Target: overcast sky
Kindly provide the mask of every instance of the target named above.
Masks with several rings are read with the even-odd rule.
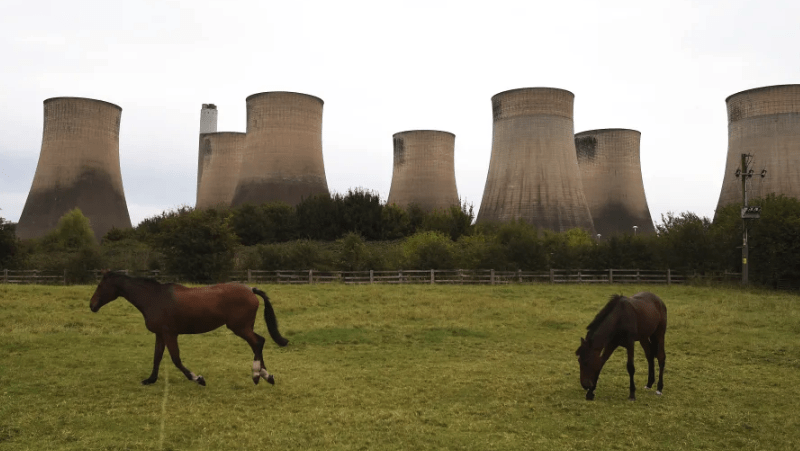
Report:
[[[385,202],[392,181],[393,133],[415,129],[444,130],[455,134],[455,170],[459,196],[479,209],[490,159],[492,126],[491,97],[499,92],[520,87],[555,87],[573,91],[575,132],[605,128],[626,128],[640,130],[643,180],[651,215],[657,223],[665,212],[691,212],[712,218],[721,189],[727,149],[726,97],[739,91],[769,85],[800,83],[800,1],[506,1],[476,2],[427,0],[394,2],[366,1],[69,1],[3,0],[0,38],[0,217],[18,221],[34,176],[41,145],[44,99],[62,96],[90,97],[122,106],[120,157],[126,199],[133,223],[181,205],[193,206],[196,198],[197,149],[201,104],[215,103],[219,111],[218,131],[245,131],[245,97],[264,91],[295,91],[323,98],[323,151],[329,189],[342,193],[356,186],[378,192]]]

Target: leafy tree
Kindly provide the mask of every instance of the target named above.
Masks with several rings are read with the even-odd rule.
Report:
[[[341,226],[339,215],[339,209],[341,196],[337,195],[332,196],[325,194],[320,194],[302,200],[295,208],[298,225],[298,236],[308,239],[315,239],[328,241],[332,241],[340,237],[343,233]]]
[[[474,218],[473,207],[466,204],[460,205],[453,205],[446,209],[440,210],[436,210],[425,215],[421,227],[424,230],[441,232],[450,236],[453,241],[458,240],[461,236],[471,233],[472,227],[472,222]]]
[[[668,268],[691,271],[705,271],[722,269],[716,254],[717,248],[711,228],[711,221],[706,217],[700,218],[695,213],[685,212],[678,215],[670,212],[662,216],[662,224],[656,224],[656,228],[661,256],[661,260]]]
[[[354,233],[362,236],[369,240],[373,240],[380,239],[382,234],[382,211],[384,207],[380,202],[380,198],[378,194],[362,189],[350,190],[345,196],[337,200],[341,202],[341,207],[339,208],[341,224],[340,229],[343,233]]]
[[[381,213],[381,239],[388,240],[395,240],[405,237],[410,225],[408,213],[403,209],[395,204],[388,204],[383,206]]]
[[[0,217],[0,268],[6,269],[11,268],[15,268],[19,265],[21,256],[20,251],[20,244],[15,232],[15,224],[11,223]]]
[[[34,244],[33,248],[37,255],[32,256],[31,262],[39,269],[54,271],[66,271],[66,278],[69,283],[90,283],[94,278],[90,271],[102,267],[103,263],[101,252],[88,218],[83,215],[80,209],[76,208],[61,216],[55,229],[48,233]]]
[[[749,268],[749,278],[752,282],[775,286],[782,280],[800,280],[800,200],[782,195],[771,194],[763,198],[754,200],[750,204],[761,206],[761,219],[748,221]],[[724,247],[722,255],[730,255],[724,259],[728,262],[734,261],[733,269],[741,271],[741,249],[736,248],[742,244],[742,221],[739,216],[740,206],[732,205],[718,212],[715,224],[719,236],[730,238],[722,243]]]
[[[75,208],[61,217],[55,229],[43,237],[42,242],[46,249],[61,251],[76,251],[96,244],[96,240],[88,218],[84,216],[79,208]]]
[[[229,217],[214,209],[204,210],[185,210],[175,215],[168,215],[160,220],[159,231],[155,238],[156,247],[164,256],[166,271],[189,281],[201,283],[212,283],[226,280],[229,272],[233,267],[234,252],[239,240],[230,225]]]
[[[249,246],[261,243],[286,242],[294,239],[297,233],[297,218],[294,208],[282,202],[275,202],[256,206],[248,204],[232,210],[231,225],[243,245]]]

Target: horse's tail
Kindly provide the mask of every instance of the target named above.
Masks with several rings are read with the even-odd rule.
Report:
[[[282,337],[278,329],[277,320],[273,308],[265,292],[256,288],[252,288],[253,293],[264,298],[264,317],[270,337],[280,346],[286,346],[289,342],[286,338]]]

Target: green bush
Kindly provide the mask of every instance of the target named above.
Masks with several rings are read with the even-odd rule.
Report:
[[[406,239],[403,245],[406,269],[453,269],[455,260],[454,244],[449,237],[439,232],[428,231],[424,232],[420,232]]]

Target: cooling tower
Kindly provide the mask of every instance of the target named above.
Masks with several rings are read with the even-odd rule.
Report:
[[[88,218],[97,238],[102,238],[112,227],[130,228],[131,224],[123,189],[119,156],[119,133],[122,108],[107,102],[84,98],[61,97],[44,100],[44,124],[41,151],[32,186],[17,227],[17,235],[23,239],[40,237],[55,228],[61,216],[77,207]]]
[[[241,164],[245,143],[246,134],[237,132],[218,132],[200,134],[198,177],[200,181],[198,185],[196,208],[227,207],[231,205],[236,187],[238,183]]]
[[[246,100],[247,112],[247,133],[239,180],[232,202],[233,207],[247,203],[258,204],[268,202],[281,201],[294,206],[304,198],[319,194],[329,194],[322,155],[322,117],[323,101],[316,97],[304,94],[288,92],[266,92],[249,96]]]
[[[202,104],[201,115],[200,134],[207,133],[212,133],[217,132],[217,127],[218,111],[215,104]]]
[[[404,207],[414,203],[426,211],[448,208],[452,205],[459,205],[454,168],[454,151],[455,135],[448,132],[428,130],[417,130],[397,133],[393,135],[394,149],[394,161],[392,181],[387,203]]]
[[[741,168],[741,154],[753,154],[752,169],[759,174],[763,168],[767,170],[766,178],[755,176],[751,178],[747,197],[762,197],[771,193],[780,194],[800,199],[800,85],[794,85],[770,86],[743,91],[726,98],[728,118],[728,147],[726,167],[719,201],[717,206],[718,210],[726,205],[742,203],[741,180],[735,176],[735,171]]]
[[[574,95],[569,91],[551,88],[526,88],[502,92],[492,97],[493,119],[493,132],[491,158],[487,179],[477,222],[503,222],[520,219],[540,228],[561,231],[579,227],[593,233],[593,224],[580,179],[574,143],[573,109]]]
[[[581,180],[596,232],[604,237],[622,233],[639,233],[654,234],[655,230],[650,214],[646,199],[641,170],[640,155],[640,132],[626,129],[603,129],[583,132],[575,135],[575,145]]]

